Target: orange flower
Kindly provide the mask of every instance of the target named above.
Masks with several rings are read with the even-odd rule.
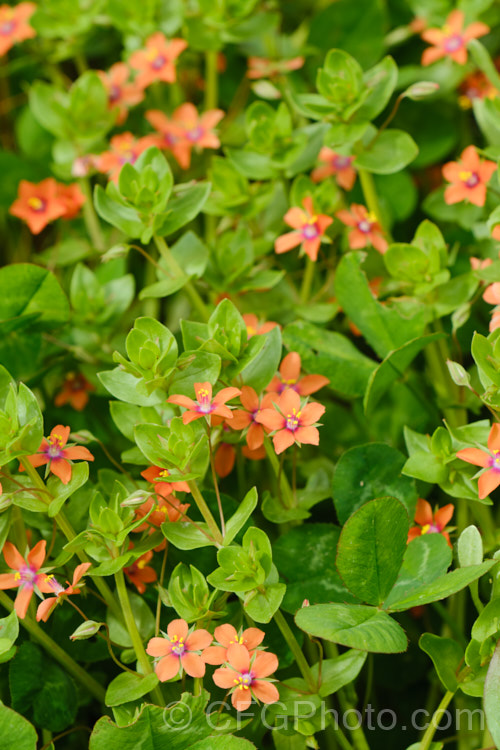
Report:
[[[253,452],[263,446],[265,433],[264,428],[257,420],[257,416],[262,409],[269,408],[273,409],[273,401],[274,393],[270,393],[264,396],[261,403],[255,390],[248,386],[242,386],[240,399],[243,409],[236,409],[233,413],[233,418],[230,425],[234,430],[243,430],[248,427],[246,438],[246,443]]]
[[[28,553],[25,560],[15,546],[9,542],[5,542],[3,549],[4,558],[12,572],[0,575],[0,590],[19,588],[14,605],[14,608],[19,618],[23,620],[26,615],[35,587],[42,593],[51,593],[53,589],[50,582],[50,577],[40,572],[46,553],[46,543],[44,539],[35,545]]]
[[[483,259],[485,260],[472,256],[470,259],[471,270],[480,270],[490,266],[493,262],[492,258]]]
[[[458,100],[461,107],[468,110],[476,99],[494,99],[498,94],[497,90],[482,71],[477,71],[468,75],[460,85],[459,89],[461,93]]]
[[[86,197],[81,190],[79,185],[75,183],[67,185],[58,182],[57,187],[58,188],[57,195],[64,203],[66,208],[65,213],[62,218],[69,220],[77,216],[86,200]]]
[[[299,56],[286,60],[272,60],[262,57],[252,56],[248,58],[248,69],[246,75],[249,79],[254,79],[273,78],[301,68],[304,64],[306,58]]]
[[[199,678],[205,675],[205,663],[199,653],[210,646],[213,639],[212,635],[204,629],[193,630],[190,634],[186,620],[178,619],[173,621],[167,626],[167,637],[155,637],[150,640],[146,649],[147,653],[155,658],[155,672],[161,682],[173,679],[183,669],[189,676]]]
[[[162,112],[158,110],[151,110],[146,113],[146,117],[157,132],[158,136],[153,136],[154,144],[161,148],[165,148],[171,152],[183,170],[189,168],[191,160],[191,151],[193,147],[216,149],[220,147],[220,142],[213,130],[224,116],[224,112],[218,109],[210,110],[199,116],[195,106],[190,103],[186,103],[175,109],[171,120]]]
[[[254,450],[250,449],[247,445],[243,445],[241,450],[244,457],[254,461],[261,460],[267,457],[266,450],[264,444],[259,448]]]
[[[322,147],[319,153],[318,160],[323,163],[322,166],[315,168],[311,174],[311,178],[315,183],[323,180],[330,176],[335,176],[337,184],[343,189],[349,191],[353,188],[356,178],[356,171],[351,165],[355,158],[354,156],[346,156],[338,154],[328,147]]]
[[[70,461],[79,460],[92,461],[95,459],[86,447],[73,445],[65,447],[70,433],[70,427],[58,425],[52,429],[49,438],[44,438],[37,453],[26,457],[33,467],[37,467],[48,464],[48,470],[58,477],[63,484],[68,484],[71,478],[72,468]],[[20,465],[20,471],[24,470]]]
[[[98,71],[97,72],[107,91],[108,95],[108,103],[109,109],[117,109],[117,123],[121,124],[126,120],[129,108],[138,104],[144,99],[144,90],[134,82],[129,81],[130,71],[127,63],[119,62],[111,66],[108,72]]]
[[[457,457],[464,461],[483,468],[488,469],[480,475],[478,482],[479,498],[484,499],[500,485],[500,423],[494,423],[491,428],[487,442],[488,452],[477,448],[469,448],[461,450],[457,452]]]
[[[433,515],[431,506],[425,499],[418,499],[415,515],[415,521],[418,525],[411,528],[408,534],[408,543],[417,537],[429,533],[438,533],[443,535],[447,541],[449,546],[452,547],[446,527],[453,515],[454,511],[454,504],[448,504],[439,509]]]
[[[157,580],[157,575],[155,570],[148,565],[153,556],[153,551],[149,550],[138,558],[133,564],[122,569],[129,579],[135,586],[137,590],[140,594],[144,594],[146,590],[146,584],[151,583]],[[134,545],[130,544],[129,549]]]
[[[432,46],[424,51],[421,62],[423,66],[427,66],[444,57],[447,56],[462,66],[467,62],[467,43],[471,40],[487,34],[490,30],[486,24],[479,22],[473,23],[464,29],[465,14],[459,10],[453,10],[449,15],[443,28],[429,28],[422,32],[421,37],[424,41],[429,42]]]
[[[262,630],[252,627],[238,633],[234,627],[230,624],[224,624],[215,628],[214,635],[217,645],[211,646],[204,651],[202,655],[203,660],[208,664],[217,666],[225,663],[228,659],[228,650],[231,645],[236,644],[242,645],[247,649],[251,656],[264,639],[265,634]]]
[[[151,136],[146,136],[142,138],[136,139],[132,133],[126,132],[112,137],[110,141],[110,146],[109,150],[100,154],[95,157],[95,164],[96,168],[99,172],[108,174],[113,181],[117,182],[122,166],[127,163],[134,164],[138,157],[148,148],[153,145]]]
[[[141,471],[141,476],[149,482],[153,483],[156,495],[165,498],[169,496],[175,491],[190,492],[187,482],[183,481],[169,481],[170,472],[166,469],[156,466],[151,466],[142,472]]]
[[[181,503],[179,499],[173,495],[164,497],[157,495],[156,500],[149,498],[145,502],[135,509],[136,517],[139,518],[148,516],[146,521],[133,531],[140,532],[148,529],[152,532],[154,527],[158,528],[167,521],[174,522],[182,519],[191,505]],[[149,516],[148,512],[153,509]]]
[[[352,204],[350,210],[342,210],[337,212],[336,215],[344,224],[353,228],[349,233],[348,238],[349,244],[351,249],[360,249],[365,247],[371,245],[382,254],[386,252],[388,245],[382,234],[382,229],[375,216],[367,211],[364,205],[358,204]]]
[[[495,240],[500,241],[500,224],[496,224],[494,228],[492,230],[491,235]]]
[[[288,210],[284,217],[284,222],[295,230],[277,238],[275,242],[275,253],[282,254],[299,245],[312,261],[316,261],[322,238],[326,230],[334,220],[326,215],[315,215],[312,198],[308,196],[302,200],[303,209],[294,206]]]
[[[71,584],[67,581],[68,586],[64,589],[53,576],[47,576],[46,578],[51,588],[51,592],[55,592],[54,596],[44,599],[39,605],[37,609],[36,620],[46,622],[57,605],[63,601],[63,597],[80,593],[80,589],[76,588],[77,584],[86,573],[91,566],[91,563],[82,563],[76,567],[73,575],[73,579]]]
[[[0,6],[0,56],[3,56],[14,44],[36,36],[36,31],[27,23],[37,7],[35,3],[27,2],[22,2],[12,7],[7,4]]]
[[[278,660],[275,654],[264,652],[259,652],[252,658],[245,645],[233,644],[227,650],[228,667],[219,668],[214,673],[213,678],[216,685],[224,689],[232,689],[232,704],[237,711],[245,711],[250,705],[253,698],[266,704],[270,704],[279,700],[279,693],[276,687],[267,678],[278,669]]]
[[[490,333],[500,327],[500,282],[494,282],[488,286],[482,296],[486,303],[496,305],[492,312],[492,317],[489,326]]]
[[[275,431],[273,442],[276,453],[279,454],[295,443],[319,445],[319,433],[316,424],[325,411],[325,407],[318,403],[309,403],[302,407],[300,397],[296,391],[288,389],[282,395],[277,397],[273,408],[262,409],[255,419],[270,431]]]
[[[447,186],[444,195],[445,202],[449,205],[466,200],[477,206],[485,206],[487,185],[498,165],[493,161],[481,160],[475,147],[471,145],[464,150],[458,162],[450,162],[444,165],[442,169],[443,177],[452,184]]]
[[[67,201],[61,196],[60,185],[52,178],[48,178],[36,184],[21,179],[18,189],[18,197],[10,207],[9,212],[27,223],[32,234],[38,234],[51,222],[65,215],[67,211]]]
[[[168,398],[168,403],[172,403],[183,407],[187,409],[182,415],[183,423],[187,424],[194,420],[212,415],[216,415],[228,419],[232,419],[232,412],[230,408],[225,405],[227,401],[240,395],[240,389],[232,387],[221,389],[212,400],[212,385],[208,382],[202,383],[195,383],[194,388],[197,400],[195,401],[183,395],[175,394]]]
[[[214,464],[216,473],[219,477],[224,478],[230,474],[233,470],[236,458],[236,452],[234,446],[231,444],[222,442],[218,447],[214,457]]]
[[[249,339],[256,335],[262,335],[268,332],[274,328],[279,327],[278,323],[271,321],[260,323],[257,315],[251,313],[247,313],[242,315],[244,321],[247,328],[247,338]]]
[[[161,32],[156,32],[147,39],[145,49],[138,50],[131,55],[129,63],[132,68],[139,71],[135,81],[136,85],[144,89],[156,81],[161,81],[172,83],[176,82],[176,74],[175,61],[187,47],[187,42],[181,39],[175,38],[169,42]]]
[[[70,403],[73,408],[78,411],[83,411],[89,400],[89,392],[95,391],[95,387],[80,373],[69,372],[66,377],[61,390],[54,399],[55,406],[59,407],[64,405]]]
[[[301,360],[300,355],[296,352],[291,352],[282,359],[279,369],[279,373],[275,375],[265,390],[274,394],[280,394],[289,388],[295,391],[301,396],[307,396],[317,391],[330,383],[329,379],[321,375],[307,375],[301,378],[300,376],[301,368]]]

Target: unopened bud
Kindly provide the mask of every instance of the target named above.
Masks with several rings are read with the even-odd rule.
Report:
[[[304,599],[302,604],[302,608],[311,606],[310,605],[310,603],[308,599]]]
[[[137,490],[126,499],[120,503],[120,507],[135,507],[140,506],[146,502],[151,496],[151,492],[143,490]]]
[[[464,367],[458,363],[447,359],[446,363],[450,374],[450,376],[457,385],[466,387],[470,387],[470,377]]]
[[[438,83],[427,81],[421,81],[412,85],[403,93],[403,97],[416,101],[424,99],[436,93],[440,88]]]
[[[104,624],[104,623],[91,620],[87,620],[80,625],[74,632],[70,637],[71,640],[82,640],[87,639],[95,635]]]

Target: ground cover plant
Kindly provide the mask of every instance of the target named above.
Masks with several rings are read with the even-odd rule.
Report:
[[[4,750],[164,750],[324,749],[491,750],[500,746],[500,543],[497,502],[500,473],[500,5],[492,0],[294,0],[44,0],[0,5],[0,194],[3,262],[0,273],[0,749]]]

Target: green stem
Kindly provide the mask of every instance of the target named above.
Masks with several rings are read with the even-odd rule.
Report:
[[[309,300],[315,272],[316,262],[312,261],[310,257],[307,257],[305,270],[304,272],[300,294],[300,299],[301,303],[305,305]]]
[[[200,512],[208,526],[212,534],[214,541],[219,545],[223,545],[223,537],[212,514],[195,481],[191,480],[188,483],[192,495]]]
[[[312,672],[299,644],[294,634],[280,610],[278,609],[274,615],[274,619],[284,638],[295,658],[298,667],[303,677],[312,693],[317,693],[318,688]]]
[[[347,688],[340,688],[337,695],[341,709],[348,721],[348,727],[351,734],[353,745],[356,750],[370,750],[369,746],[364,733],[362,726],[358,726],[358,720],[356,716],[353,716],[354,702],[348,698],[347,692]],[[331,658],[335,658],[339,655],[337,647],[334,643],[325,641],[324,646],[326,655]],[[352,691],[355,695],[353,688]]]
[[[420,743],[419,750],[429,750],[440,721],[444,712],[453,698],[455,693],[447,691],[433,715],[430,723]]]
[[[144,648],[143,642],[137,627],[135,619],[130,602],[123,572],[121,570],[115,574],[115,578],[118,596],[122,610],[123,618],[132,642],[133,647],[139,664],[144,675],[151,674],[153,670],[149,659]],[[151,691],[151,696],[159,705],[164,706],[165,704],[161,691],[158,685]]]
[[[208,50],[205,54],[205,109],[207,110],[216,108],[218,104],[218,72],[217,68],[218,60],[218,52],[215,50]]]
[[[166,260],[168,265],[171,270],[174,277],[181,277],[186,275],[184,271],[178,263],[168,247],[163,237],[156,236],[153,238],[161,256]],[[203,300],[195,288],[191,281],[188,280],[183,287],[193,306],[198,312],[203,322],[209,322],[210,314]]]
[[[85,177],[78,180],[80,186],[86,198],[83,208],[83,215],[86,228],[92,243],[95,249],[101,252],[105,250],[105,243],[98,217],[95,211],[91,187],[89,178]]]
[[[333,724],[335,720],[334,716],[331,721],[332,723],[328,726],[326,728],[327,739],[333,742],[333,747],[337,747],[337,742],[343,750],[353,750],[352,746],[347,739],[342,730],[338,724]]]
[[[383,221],[382,214],[373,176],[370,172],[360,168],[358,172],[362,189],[366,204],[369,210],[376,218],[380,226],[386,234],[389,242],[393,241],[390,234]]]
[[[283,471],[280,472],[280,463],[271,443],[267,437],[264,442],[264,443],[267,456],[270,462],[277,481],[279,484],[284,505],[288,508],[296,507],[295,504],[292,490],[289,484],[287,477]]]
[[[104,703],[105,689],[79,665],[54,641],[47,634],[37,623],[28,617],[26,617],[19,622],[45,650],[57,661],[100,702]],[[0,602],[10,613],[14,608],[14,604],[4,591],[0,591]]]

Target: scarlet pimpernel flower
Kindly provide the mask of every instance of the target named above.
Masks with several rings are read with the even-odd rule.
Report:
[[[203,677],[205,673],[205,663],[200,653],[212,643],[213,637],[209,632],[203,629],[199,629],[189,632],[188,623],[182,619],[177,619],[168,624],[166,637],[155,637],[150,640],[147,647],[147,653],[155,658],[155,672],[161,682],[173,679],[183,670],[191,677]]]
[[[337,212],[336,215],[344,224],[352,228],[348,235],[348,241],[351,249],[361,249],[369,245],[371,245],[382,254],[387,250],[388,243],[384,237],[382,228],[374,215],[368,212],[364,205],[358,204],[352,204],[349,210],[344,209]]]
[[[126,63],[118,62],[111,66],[108,72],[101,71],[97,71],[108,93],[108,105],[110,109],[117,109],[117,123],[122,124],[127,117],[129,108],[134,106],[141,102],[144,98],[144,89],[135,82],[130,80],[130,68]]]
[[[488,286],[482,296],[487,303],[495,305],[490,322],[489,327],[490,333],[500,327],[500,282],[494,282]]]
[[[52,178],[48,178],[37,184],[23,180],[19,183],[18,192],[18,197],[9,208],[10,213],[26,222],[32,234],[38,234],[51,222],[66,215],[68,210],[67,198],[62,195],[58,183]]]
[[[265,390],[274,394],[280,394],[289,388],[295,391],[301,396],[307,396],[317,391],[330,383],[329,379],[321,375],[306,375],[301,377],[301,356],[296,352],[291,352],[285,356],[280,365],[279,371],[273,378]]]
[[[494,423],[491,428],[488,438],[487,445],[488,449],[487,451],[477,448],[469,448],[463,449],[457,452],[457,457],[462,460],[485,469],[479,477],[478,482],[479,498],[483,499],[487,497],[500,485],[500,423]]]
[[[82,563],[75,568],[73,576],[72,583],[67,582],[67,587],[65,588],[57,581],[53,575],[46,576],[49,585],[54,596],[45,598],[39,605],[37,609],[36,620],[46,622],[57,605],[63,602],[65,597],[72,595],[79,594],[80,590],[77,586],[82,578],[91,566],[91,563]]]
[[[98,171],[109,175],[110,179],[117,182],[121,169],[125,163],[133,164],[144,151],[151,146],[154,145],[149,135],[142,138],[136,139],[132,133],[127,132],[112,137],[110,141],[110,146],[109,150],[100,154],[95,157],[95,166]]]
[[[463,201],[468,201],[478,206],[484,206],[486,199],[487,185],[497,168],[497,164],[493,161],[481,160],[475,146],[471,145],[464,150],[458,162],[449,162],[443,166],[442,171],[444,177],[450,184],[445,188],[444,198],[445,202],[450,205]]]
[[[414,520],[419,525],[410,528],[408,536],[408,543],[417,537],[427,534],[437,533],[442,535],[447,541],[449,546],[452,546],[450,540],[449,534],[446,530],[447,525],[453,516],[454,508],[454,504],[448,504],[439,509],[433,514],[431,505],[424,499],[418,499]]]
[[[169,470],[156,466],[151,466],[141,472],[141,476],[149,482],[153,483],[155,492],[157,496],[164,497],[170,496],[173,492],[178,491],[190,493],[189,485],[184,481],[169,481],[170,474]]]
[[[489,26],[481,22],[475,22],[464,28],[465,14],[460,10],[453,10],[449,15],[443,28],[429,28],[423,31],[421,35],[422,39],[433,46],[424,51],[422,57],[422,65],[427,66],[444,57],[449,57],[457,63],[463,66],[467,61],[467,43],[472,39],[478,38],[490,32]]]
[[[41,572],[46,553],[46,543],[44,539],[35,545],[32,550],[28,552],[26,560],[13,544],[6,541],[3,548],[4,559],[11,571],[10,573],[0,574],[0,591],[17,587],[18,591],[14,605],[15,610],[20,620],[25,618],[34,590],[43,593],[49,593],[53,591],[50,578],[47,574]]]
[[[319,153],[318,159],[321,164],[313,170],[311,174],[311,179],[315,182],[321,181],[331,176],[335,177],[337,184],[343,189],[348,191],[353,188],[356,178],[356,172],[352,165],[355,158],[354,156],[345,156],[338,153],[327,147],[322,147]]]
[[[214,465],[216,473],[219,477],[224,478],[230,474],[233,470],[236,458],[236,451],[233,445],[225,442],[222,442],[217,449],[214,458]]]
[[[54,400],[54,404],[59,407],[69,403],[76,411],[83,411],[89,400],[89,393],[95,391],[95,387],[80,373],[69,372],[66,376],[61,390],[56,396]]]
[[[157,80],[173,84],[176,80],[176,70],[175,63],[180,54],[187,48],[187,42],[177,38],[168,41],[162,32],[156,32],[147,39],[144,49],[138,50],[131,55],[129,63],[132,68],[138,71],[135,81],[138,87],[146,88]]]
[[[36,36],[36,30],[28,23],[30,19],[37,7],[35,3],[27,2],[22,2],[13,7],[6,4],[0,6],[0,56],[3,56],[14,44]]]
[[[245,711],[250,705],[253,698],[266,704],[270,704],[279,700],[279,692],[275,685],[268,679],[278,668],[278,660],[275,654],[267,652],[258,652],[252,657],[245,645],[233,644],[227,649],[227,667],[221,667],[214,672],[213,678],[216,685],[227,690],[232,689],[231,703],[237,711]]]
[[[261,644],[265,636],[265,632],[257,628],[252,627],[239,632],[230,624],[224,624],[215,628],[214,635],[216,644],[209,647],[203,652],[202,657],[205,662],[212,665],[220,665],[225,663],[228,659],[228,651],[229,647],[235,644],[241,645],[245,647],[251,655]]]
[[[316,261],[321,243],[327,229],[333,222],[332,218],[322,214],[315,215],[312,197],[306,196],[302,202],[303,209],[296,207],[290,208],[284,216],[284,222],[295,230],[278,237],[275,241],[275,253],[280,254],[287,252],[299,245],[312,261]]]
[[[141,556],[130,565],[124,568],[123,571],[128,578],[134,585],[139,593],[142,594],[146,591],[146,584],[151,583],[157,580],[157,575],[155,569],[148,565],[153,557],[153,551],[149,550]],[[129,548],[134,546],[131,543]]]
[[[256,335],[262,335],[268,332],[274,328],[279,327],[277,322],[272,321],[260,322],[258,317],[253,313],[246,313],[242,315],[247,329],[247,338],[249,339]]]
[[[268,394],[260,400],[258,395],[254,389],[248,386],[242,386],[240,399],[243,409],[236,409],[233,413],[233,418],[230,424],[231,428],[238,430],[243,430],[248,428],[246,435],[246,443],[251,450],[256,450],[263,445],[265,433],[263,425],[257,421],[257,417],[261,410],[265,408],[272,408],[273,404],[273,394]]]
[[[66,446],[70,432],[70,426],[57,425],[52,430],[48,438],[44,438],[37,453],[26,457],[33,467],[48,465],[48,470],[60,479],[64,485],[69,483],[72,473],[72,461],[77,460],[93,461],[94,457],[86,447],[74,445]]]
[[[272,79],[280,75],[286,74],[292,71],[297,70],[303,67],[305,61],[305,57],[299,56],[285,60],[272,60],[262,57],[252,56],[248,58],[248,69],[246,74],[248,78],[254,80],[267,78]]]
[[[195,106],[190,103],[185,103],[176,109],[170,120],[163,112],[156,110],[151,110],[146,113],[146,118],[157,132],[158,136],[151,136],[154,144],[171,152],[183,170],[189,168],[191,161],[191,152],[193,148],[204,149],[217,149],[220,145],[220,141],[214,130],[216,126],[224,116],[224,112],[216,108],[199,115]]]
[[[279,454],[294,444],[306,444],[319,445],[319,432],[316,425],[325,411],[325,407],[318,403],[308,403],[302,406],[300,396],[296,391],[288,389],[280,396],[276,397],[273,408],[262,409],[256,417],[257,421],[270,431],[275,433],[273,437],[273,442],[276,453]]]
[[[212,385],[208,382],[203,383],[195,383],[194,388],[196,396],[196,401],[183,395],[175,394],[168,398],[168,403],[172,403],[186,408],[186,411],[182,414],[183,423],[187,424],[202,417],[218,416],[231,420],[233,415],[231,410],[226,404],[226,402],[240,395],[240,389],[233,387],[224,388],[220,391],[212,398]]]

